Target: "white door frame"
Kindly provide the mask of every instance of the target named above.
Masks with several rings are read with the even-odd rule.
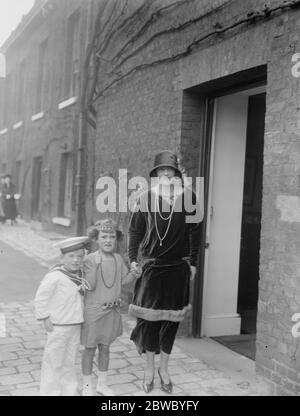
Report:
[[[207,306],[207,292],[208,272],[208,268],[210,251],[209,247],[210,243],[211,229],[211,221],[213,213],[212,210],[212,200],[213,188],[214,170],[215,166],[214,163],[215,157],[216,135],[216,126],[217,116],[218,100],[215,98],[213,108],[213,118],[211,138],[211,148],[210,161],[209,180],[208,203],[208,210],[205,241],[208,246],[205,251],[204,262],[205,260],[204,269],[203,292],[203,298],[201,318],[201,337],[206,335],[205,323]],[[229,95],[240,95],[249,97],[249,96],[258,94],[266,92],[266,86],[258,87],[246,90],[240,91],[238,93],[228,94]]]

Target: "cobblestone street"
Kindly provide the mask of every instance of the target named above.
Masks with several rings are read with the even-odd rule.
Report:
[[[40,371],[44,340],[46,336],[44,328],[35,318],[33,311],[33,301],[21,302],[0,302],[0,314],[5,315],[6,331],[4,338],[0,333],[0,396],[38,396]],[[246,380],[237,382],[230,375],[223,372],[197,357],[187,353],[176,343],[171,357],[169,370],[174,384],[174,396],[211,396],[230,395],[237,396],[260,395],[268,395],[268,391],[265,385],[260,382],[250,383]],[[135,322],[124,314],[123,319],[124,333],[111,347],[111,358],[108,382],[116,395],[124,396],[145,395],[142,389],[143,369],[143,360],[137,353],[133,343],[129,339],[129,334]],[[37,257],[40,264],[44,266],[54,262],[57,254],[51,245],[62,236],[32,230],[27,223],[20,222],[15,228],[7,225],[0,227],[0,240],[31,257]],[[166,395],[159,388],[159,380],[156,372],[155,388],[150,395]],[[78,375],[80,381],[80,356],[78,356]],[[94,381],[96,384],[96,376],[94,372]]]

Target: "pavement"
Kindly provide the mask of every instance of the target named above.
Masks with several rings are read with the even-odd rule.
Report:
[[[51,246],[64,237],[58,234],[45,232],[29,223],[19,220],[16,226],[0,225],[0,251],[2,255],[0,266],[0,343],[0,396],[37,396],[39,392],[40,369],[46,334],[42,324],[35,319],[33,308],[33,299],[35,291],[46,270],[57,261],[57,250]],[[197,339],[182,337],[177,339],[170,358],[169,372],[174,385],[173,396],[270,396],[269,386],[255,376],[254,361],[236,353],[208,338]],[[142,386],[144,360],[136,351],[134,344],[129,340],[129,335],[135,323],[133,319],[124,314],[122,314],[124,333],[111,345],[110,368],[108,375],[108,383],[117,396],[145,396]],[[168,396],[158,388],[159,382],[156,371],[155,388],[148,396]],[[79,381],[81,382],[80,353],[77,359],[77,369]],[[94,386],[96,384],[96,361],[95,361],[93,377]],[[17,257],[19,262],[13,262],[12,257]],[[10,282],[5,282],[4,274]]]
[[[0,302],[11,302],[31,300],[39,285],[41,277],[47,272],[48,267],[43,266],[21,252],[1,241],[0,242],[0,291]]]

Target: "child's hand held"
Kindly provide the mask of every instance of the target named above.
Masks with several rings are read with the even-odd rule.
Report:
[[[52,332],[53,330],[53,325],[50,319],[51,318],[46,318],[44,321],[44,326],[47,332]]]
[[[142,268],[137,264],[139,263],[133,262],[131,264],[131,270],[130,268],[131,273],[135,276],[134,277],[138,279],[141,276],[142,272]]]

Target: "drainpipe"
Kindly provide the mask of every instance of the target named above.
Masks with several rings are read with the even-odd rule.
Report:
[[[75,219],[76,229],[75,231],[77,236],[84,234],[84,223],[83,206],[85,202],[84,197],[85,185],[83,180],[85,179],[85,163],[84,159],[85,153],[85,143],[86,139],[84,131],[85,124],[84,114],[81,108],[80,110],[79,119],[79,136],[77,154],[77,172],[75,180],[76,192],[76,212]]]
[[[86,165],[85,161],[87,137],[87,128],[85,116],[85,91],[83,91],[84,82],[84,70],[81,71],[79,104],[80,108],[79,119],[78,140],[77,159],[77,169],[75,181],[76,193],[76,201],[75,224],[75,231],[77,236],[82,235],[86,233],[86,228],[84,210],[85,212],[85,195],[86,173]],[[85,52],[87,49],[90,35],[90,27],[92,27],[92,6],[93,0],[89,0],[86,24],[86,37]]]

